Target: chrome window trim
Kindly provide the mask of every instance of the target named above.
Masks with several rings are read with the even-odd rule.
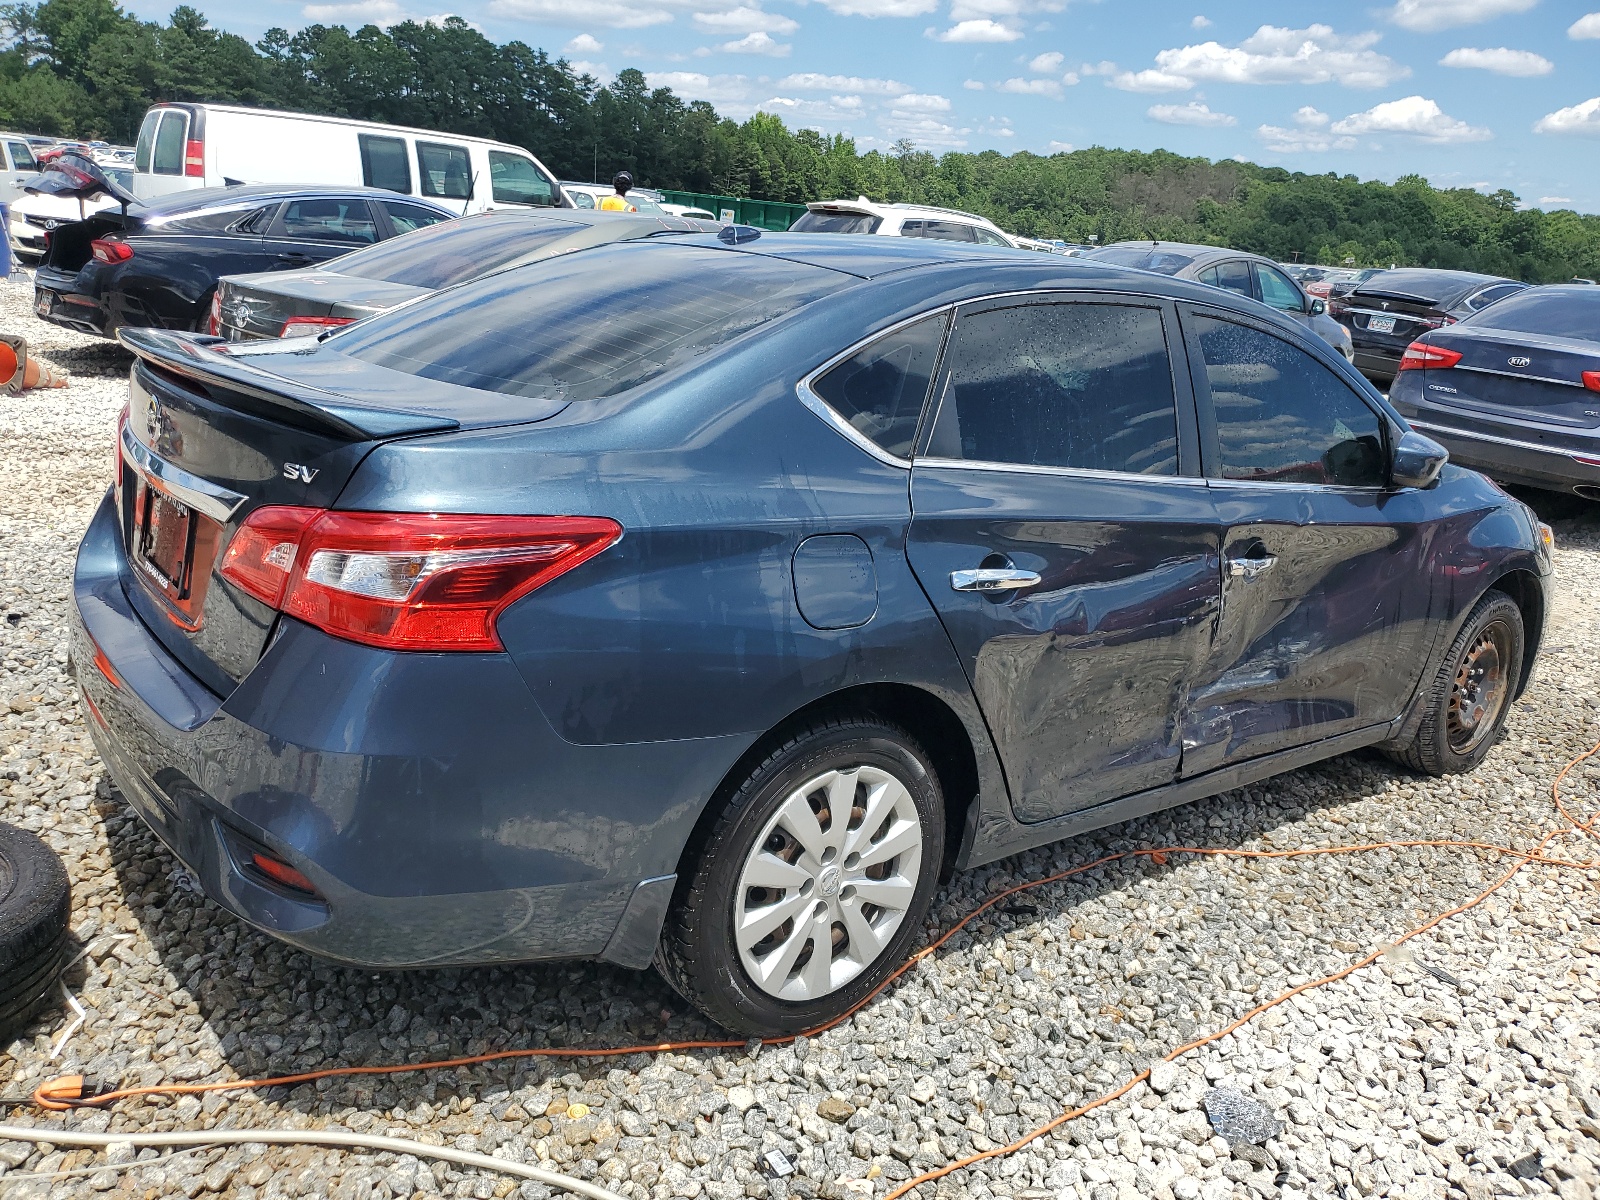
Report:
[[[223,524],[229,521],[248,497],[192,474],[157,456],[136,439],[130,426],[124,425],[121,436],[124,455],[138,472],[162,491],[184,504]]]
[[[1205,486],[1209,481],[1203,476],[1148,474],[1094,469],[997,462],[985,460],[950,459],[941,457],[920,457],[915,461],[918,467],[928,467],[1025,473],[1089,479],[1176,483]]]
[[[1584,385],[1579,382],[1529,374],[1521,372],[1507,371],[1475,366],[1462,366],[1458,364],[1453,369],[1523,380],[1541,382],[1573,387],[1583,389]]]
[[[1582,455],[1590,452],[1581,447],[1564,448],[1458,429],[1420,420],[1408,419],[1408,424],[1415,429],[1466,440],[1483,442],[1569,458],[1575,455]],[[1600,446],[1593,452],[1600,453]]]

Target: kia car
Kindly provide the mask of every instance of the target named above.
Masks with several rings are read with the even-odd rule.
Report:
[[[168,331],[123,329],[134,362],[113,479],[77,554],[70,656],[95,742],[122,794],[223,909],[322,958],[378,969],[582,958],[659,971],[713,1020],[748,1037],[808,1029],[857,1005],[920,941],[942,876],[1362,747],[1379,747],[1423,773],[1471,771],[1491,750],[1539,652],[1551,572],[1549,535],[1528,509],[1413,430],[1348,363],[1300,323],[1226,290],[1112,265],[927,239],[819,237],[732,227],[717,235],[635,239],[489,274],[319,337],[243,343]]]
[[[1373,273],[1349,290],[1337,289],[1330,293],[1327,309],[1332,317],[1349,331],[1353,343],[1355,365],[1374,382],[1385,386],[1396,377],[1404,352],[1411,342],[1429,331],[1454,324],[1529,286],[1513,280],[1468,272],[1421,268],[1400,268]]]
[[[1389,398],[1413,425],[1449,448],[1452,457],[1503,482],[1572,493],[1600,501],[1600,288],[1567,283],[1526,289],[1454,324],[1423,334],[1404,351]]]

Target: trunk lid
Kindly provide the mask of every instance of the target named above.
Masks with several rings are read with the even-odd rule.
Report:
[[[330,316],[360,319],[427,293],[423,288],[346,276],[330,270],[281,271],[226,277],[220,284],[221,335],[232,341],[277,337],[285,321],[294,316]]]
[[[1600,395],[1583,384],[1582,372],[1600,370],[1600,344],[1585,340],[1498,331],[1486,326],[1468,325],[1437,331],[1428,337],[1427,345],[1460,353],[1462,359],[1450,369],[1427,369],[1424,384],[1430,402],[1483,413],[1487,417],[1506,417],[1586,430],[1600,429]]]
[[[331,508],[361,460],[380,442],[459,428],[438,385],[420,379],[404,393],[394,385],[396,372],[356,364],[380,380],[362,385],[353,371],[351,393],[336,393],[270,368],[298,364],[318,347],[288,342],[260,343],[261,347],[290,353],[236,355],[217,339],[143,329],[122,331],[121,341],[138,356],[131,372],[128,420],[120,435],[119,527],[130,566],[128,596],[159,641],[200,680],[223,697],[249,672],[266,647],[279,614],[222,578],[218,572],[227,543],[249,514],[264,504]],[[522,419],[541,419],[565,405],[525,405]],[[420,394],[422,404],[396,406],[397,395]]]

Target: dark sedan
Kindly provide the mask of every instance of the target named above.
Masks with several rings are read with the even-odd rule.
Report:
[[[313,334],[350,323],[434,291],[502,269],[613,242],[653,236],[718,231],[717,223],[660,215],[609,213],[568,209],[541,211],[501,209],[442,223],[408,238],[349,253],[323,267],[291,271],[274,271],[223,278],[217,290],[210,330],[234,341]]]
[[[1406,346],[1427,331],[1451,325],[1529,286],[1504,278],[1466,272],[1417,268],[1398,268],[1374,274],[1348,292],[1333,291],[1328,302],[1328,313],[1351,332],[1356,367],[1379,385],[1388,384],[1397,374]]]
[[[378,189],[264,185],[187,191],[101,213],[55,230],[35,278],[35,311],[46,321],[110,338],[123,328],[143,328],[205,330],[218,280],[223,275],[307,266],[454,217],[441,206]]]
[[[1418,427],[1450,448],[1453,459],[1505,482],[1574,493],[1600,501],[1600,288],[1571,284],[1530,288],[1458,323],[1422,336],[1406,350],[1390,392],[1391,402]]]
[[[202,336],[124,330],[136,355],[115,478],[78,552],[71,656],[96,744],[125,797],[227,911],[309,952],[361,966],[402,967],[583,957],[660,970],[679,991],[726,1028],[761,1036],[811,1027],[858,1004],[919,941],[941,874],[1248,783],[1358,747],[1379,746],[1425,773],[1473,770],[1491,750],[1537,656],[1550,580],[1548,537],[1528,509],[1415,433],[1341,357],[1298,323],[1216,288],[1078,260],[916,238],[821,238],[732,227],[719,236],[638,239],[495,273],[306,342],[227,343]]]

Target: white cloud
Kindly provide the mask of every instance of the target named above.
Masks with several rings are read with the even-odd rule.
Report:
[[[1039,74],[1051,74],[1064,62],[1064,55],[1059,52],[1052,51],[1040,54],[1031,59],[1028,65],[1030,70]]]
[[[1546,75],[1554,71],[1554,64],[1537,53],[1500,47],[1492,49],[1459,48],[1450,52],[1440,60],[1440,65],[1447,67],[1481,69],[1502,75],[1517,77],[1530,77]]]
[[[899,112],[940,112],[949,111],[952,107],[950,99],[940,95],[911,93],[896,97],[891,103],[892,110]]]
[[[1534,7],[1538,0],[1399,0],[1388,14],[1389,21],[1415,32],[1433,32],[1454,27],[1480,23],[1503,15],[1524,12]]]
[[[1109,61],[1102,61],[1098,64],[1084,63],[1081,67],[1079,73],[1086,76],[1102,75],[1109,77],[1118,73],[1118,68],[1116,63]]]
[[[735,40],[720,44],[713,48],[716,52],[739,54],[753,54],[774,57],[788,57],[792,49],[791,45],[777,42],[765,31],[757,31]],[[696,51],[697,54],[707,53],[711,51]]]
[[[986,85],[979,80],[968,79],[963,82],[963,88],[972,91],[984,91]]]
[[[751,111],[749,80],[744,75],[725,75],[709,76],[699,72],[672,71],[646,73],[647,84],[652,88],[669,88],[686,100],[705,100],[716,104],[729,106],[730,114],[736,111],[746,114]]]
[[[1072,143],[1053,140],[1047,143],[1047,148],[1053,153],[1070,153],[1074,148]]]
[[[589,54],[598,53],[604,50],[604,45],[590,34],[584,33],[576,36],[565,45],[564,51],[568,53],[581,54]]]
[[[713,33],[743,33],[764,32],[780,34],[791,34],[799,28],[798,22],[781,14],[769,13],[755,7],[742,6],[723,12],[694,12],[693,23],[699,29]]]
[[[1301,128],[1293,129],[1263,124],[1255,134],[1269,152],[1284,153],[1323,153],[1333,150],[1350,150],[1357,145],[1356,139],[1348,136],[1332,136],[1325,131]]]
[[[1312,106],[1306,105],[1296,110],[1293,116],[1295,123],[1303,128],[1319,128],[1327,126],[1331,117]]]
[[[1147,115],[1150,119],[1167,124],[1206,127],[1224,127],[1236,125],[1238,120],[1230,114],[1211,111],[1208,105],[1198,102],[1190,102],[1184,105],[1154,105],[1147,110]]]
[[[1572,203],[1572,198],[1563,196],[1544,196],[1539,198],[1539,204],[1568,204]]]
[[[1560,109],[1541,118],[1534,126],[1534,131],[1540,133],[1567,134],[1600,137],[1600,95],[1572,106]]]
[[[1233,83],[1268,84],[1337,82],[1348,87],[1383,87],[1409,74],[1409,69],[1373,49],[1381,36],[1371,32],[1340,36],[1328,25],[1314,24],[1302,30],[1264,25],[1235,48],[1212,41],[1158,52],[1154,69],[1115,75],[1111,85],[1124,90],[1150,92],[1185,90],[1201,83]]]
[[[1198,30],[1204,29],[1210,27],[1213,22],[1208,18],[1203,15],[1196,15],[1191,21],[1191,28]]]
[[[937,7],[937,0],[821,0],[827,8],[839,15],[870,17],[909,17],[922,15],[934,11]]]
[[[609,68],[605,63],[594,62],[587,60],[577,59],[568,62],[572,70],[577,76],[589,75],[602,80],[607,78],[612,74]]]
[[[1405,134],[1430,143],[1445,144],[1482,141],[1492,138],[1492,133],[1488,128],[1474,126],[1445,114],[1436,102],[1418,95],[1383,103],[1334,123],[1331,129],[1334,134],[1355,135],[1378,133]]]
[[[996,86],[998,91],[1015,94],[1043,96],[1054,99],[1060,99],[1063,91],[1061,84],[1052,79],[1027,79],[1018,77],[1008,79]]]
[[[815,91],[856,92],[893,96],[900,96],[912,91],[909,86],[894,80],[811,73],[799,73],[789,75],[780,80],[778,86],[789,89]]]
[[[671,22],[674,16],[673,9],[686,6],[667,0],[645,4],[631,3],[627,0],[491,0],[489,10],[495,17],[544,22],[560,25],[597,26],[625,29],[646,27]]]
[[[928,35],[945,42],[958,43],[998,43],[1019,40],[1025,35],[1021,32],[989,19],[970,19],[961,21],[941,33],[929,30]]]
[[[348,3],[312,4],[304,6],[301,11],[304,18],[313,22],[346,22],[387,26],[405,20],[400,4],[393,0],[354,0]]]
[[[1567,36],[1573,40],[1600,39],[1600,12],[1593,12],[1585,15],[1577,19],[1567,30]]]

